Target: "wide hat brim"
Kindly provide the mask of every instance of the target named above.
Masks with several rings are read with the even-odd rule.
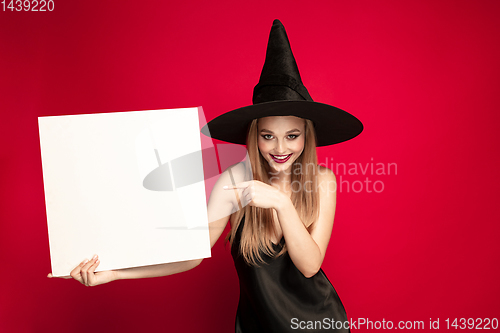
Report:
[[[233,110],[217,117],[210,121],[202,128],[201,132],[206,135],[216,139],[232,143],[245,145],[247,136],[248,127],[252,120],[264,117],[275,116],[294,116],[311,120],[314,124],[317,139],[316,146],[325,146],[335,144],[349,140],[360,134],[363,129],[363,124],[355,117],[349,113],[336,107],[329,105],[312,101],[298,100],[286,101],[281,100],[255,104]]]

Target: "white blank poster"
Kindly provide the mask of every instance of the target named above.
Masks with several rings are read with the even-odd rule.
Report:
[[[65,276],[84,259],[98,253],[100,260],[99,271],[149,265],[210,257],[210,248],[198,115],[198,108],[123,112],[97,114],[39,117],[39,128],[52,270],[53,276]]]

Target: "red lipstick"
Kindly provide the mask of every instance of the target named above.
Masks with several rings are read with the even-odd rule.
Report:
[[[275,162],[278,163],[284,163],[288,161],[292,154],[284,155],[274,155],[270,154],[270,155]]]

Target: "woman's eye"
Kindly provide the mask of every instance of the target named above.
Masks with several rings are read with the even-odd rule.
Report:
[[[291,140],[295,139],[300,135],[291,134],[293,135],[288,135],[288,139],[292,139]]]
[[[263,137],[263,138],[267,140],[270,140],[274,137],[272,135],[266,134],[261,136]]]

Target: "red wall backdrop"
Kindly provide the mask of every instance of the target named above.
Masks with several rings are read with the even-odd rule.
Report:
[[[232,332],[238,296],[238,281],[228,250],[221,241],[213,248],[213,257],[194,270],[177,276],[116,282],[89,289],[72,280],[46,279],[50,266],[37,122],[37,116],[202,106],[208,119],[235,108],[250,104],[252,90],[259,77],[272,20],[279,17],[287,30],[304,82],[316,101],[332,104],[355,114],[365,124],[365,131],[355,140],[319,150],[320,162],[333,168],[344,187],[340,189],[334,231],[323,267],[342,298],[349,317],[376,320],[406,321],[423,320],[428,331],[429,319],[440,320],[440,330],[446,330],[445,318],[499,318],[499,196],[500,56],[499,1],[317,1],[313,2],[259,1],[217,3],[209,1],[164,2],[142,1],[56,1],[53,13],[0,12],[0,332],[137,332],[160,331],[185,332]],[[345,163],[348,170],[336,169],[338,163]]]

